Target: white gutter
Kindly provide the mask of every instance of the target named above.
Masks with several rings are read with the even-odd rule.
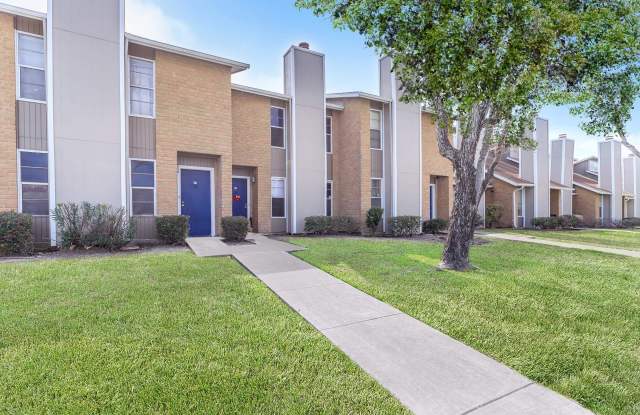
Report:
[[[50,213],[56,208],[56,175],[55,152],[54,115],[54,98],[53,75],[53,0],[48,0],[48,13],[44,23],[46,32],[46,75],[47,115],[47,142],[49,175],[49,207]],[[57,227],[54,216],[49,214],[50,241],[52,247],[57,245]]]

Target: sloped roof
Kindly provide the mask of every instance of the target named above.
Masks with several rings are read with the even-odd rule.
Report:
[[[573,182],[574,180],[574,185],[578,186],[594,193],[608,195],[612,194],[608,191],[599,187],[598,185],[598,181],[584,176],[576,173],[574,173]]]
[[[495,178],[502,181],[514,186],[523,187],[529,187],[533,186],[533,183],[524,179],[519,176],[519,169],[517,164],[505,160],[501,160],[496,167],[494,174]]]

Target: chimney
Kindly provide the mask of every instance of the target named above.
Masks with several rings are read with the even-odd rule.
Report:
[[[409,104],[401,101],[402,93],[401,86],[393,71],[393,63],[391,58],[386,57],[379,60],[380,89],[380,95],[391,101],[390,108],[390,112],[385,129],[385,137],[389,136],[392,139],[385,142],[384,153],[384,159],[390,161],[390,168],[385,171],[385,183],[390,183],[392,187],[387,186],[391,195],[391,216],[409,215],[422,217],[423,213],[421,196],[428,183],[422,183],[421,146],[422,135],[421,130],[422,109],[420,104]],[[386,212],[390,210],[385,207]]]
[[[290,166],[289,189],[289,209],[291,221],[290,233],[303,233],[305,217],[325,215],[326,170],[325,139],[325,107],[326,103],[325,92],[325,58],[323,54],[310,50],[308,44],[303,42],[299,47],[291,46],[284,56],[284,67],[285,93],[291,96],[290,109],[289,113],[291,118],[287,148],[289,153]]]
[[[534,123],[534,129],[525,134],[536,143],[536,148],[532,149],[522,149],[521,153],[519,166],[521,178],[534,183],[533,194],[527,198],[529,206],[525,206],[525,212],[532,212],[532,216],[526,215],[525,224],[529,227],[530,221],[533,217],[546,217],[550,216],[550,185],[549,187],[550,173],[549,142],[549,124],[548,120],[537,117]]]
[[[298,46],[303,49],[305,49],[309,50],[310,48],[310,46],[308,42],[300,42]]]
[[[622,199],[623,185],[623,177],[621,143],[613,138],[607,137],[598,144],[599,176],[598,174],[599,187],[611,192],[611,197],[605,196],[603,202],[603,220],[608,223],[621,220],[623,215]]]
[[[558,139],[551,141],[551,162],[550,179],[569,188],[573,187],[573,170],[574,148],[574,140],[569,139],[566,134],[560,134]],[[572,207],[573,189],[566,190],[561,190],[560,203],[560,215],[571,215],[573,211]]]
[[[623,179],[623,185],[624,193],[632,194],[632,199],[630,200],[626,210],[626,217],[640,217],[640,159],[634,155],[630,155],[622,161],[624,170]]]

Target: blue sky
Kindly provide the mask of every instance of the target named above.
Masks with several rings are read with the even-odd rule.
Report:
[[[281,92],[283,88],[282,71],[282,56],[290,45],[305,41],[310,43],[312,49],[326,53],[326,79],[328,92],[359,90],[378,94],[378,79],[377,58],[374,51],[366,48],[361,37],[353,32],[335,30],[326,17],[316,17],[306,10],[297,10],[293,0],[127,0],[127,31],[154,39],[249,63],[252,68],[235,76],[233,82]],[[579,120],[571,116],[566,108],[545,108],[540,115],[550,120],[550,137],[554,138],[563,133],[576,140],[576,158],[585,157],[596,153],[597,137],[589,137],[579,129]],[[46,0],[0,0],[14,5],[45,11]],[[632,142],[640,145],[640,111],[637,107],[629,129]]]

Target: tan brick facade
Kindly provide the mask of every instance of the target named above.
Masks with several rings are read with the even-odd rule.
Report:
[[[500,180],[493,179],[492,182],[492,187],[486,191],[486,206],[493,205],[498,205],[503,207],[501,218],[497,226],[506,228],[513,227],[513,221],[514,215],[513,210],[514,202],[513,195],[517,188]]]
[[[232,90],[233,166],[252,167],[257,181],[250,186],[251,192],[251,215],[253,219],[254,230],[264,233],[271,233],[271,153],[270,112],[271,102],[270,98]]]
[[[423,185],[422,197],[423,215],[425,219],[430,217],[429,190],[429,185],[433,178],[436,182],[437,194],[437,203],[436,207],[437,217],[441,219],[448,219],[453,205],[454,196],[453,193],[454,176],[453,167],[450,161],[440,155],[437,142],[435,118],[432,114],[422,112],[422,173],[423,177],[422,181]]]
[[[17,158],[16,135],[16,91],[15,42],[14,19],[11,15],[0,13],[0,168],[2,175],[0,182],[0,211],[17,210],[18,206],[17,185]]]
[[[353,98],[342,101],[345,110],[334,112],[333,125],[333,146],[334,216],[350,216],[364,224],[366,213],[371,204],[371,156],[369,130],[370,120],[369,116],[370,104],[366,99]]]
[[[598,215],[600,206],[601,195],[590,191],[576,185],[573,200],[573,212],[575,215],[579,215],[583,217],[584,225],[589,226],[594,226],[599,225]]]
[[[220,230],[220,217],[231,215],[232,137],[232,114],[230,68],[224,66],[164,52],[157,51],[156,60],[157,186],[157,199],[159,215],[178,214],[178,176],[177,153],[184,152],[216,156],[215,181],[215,201],[216,231]]]

